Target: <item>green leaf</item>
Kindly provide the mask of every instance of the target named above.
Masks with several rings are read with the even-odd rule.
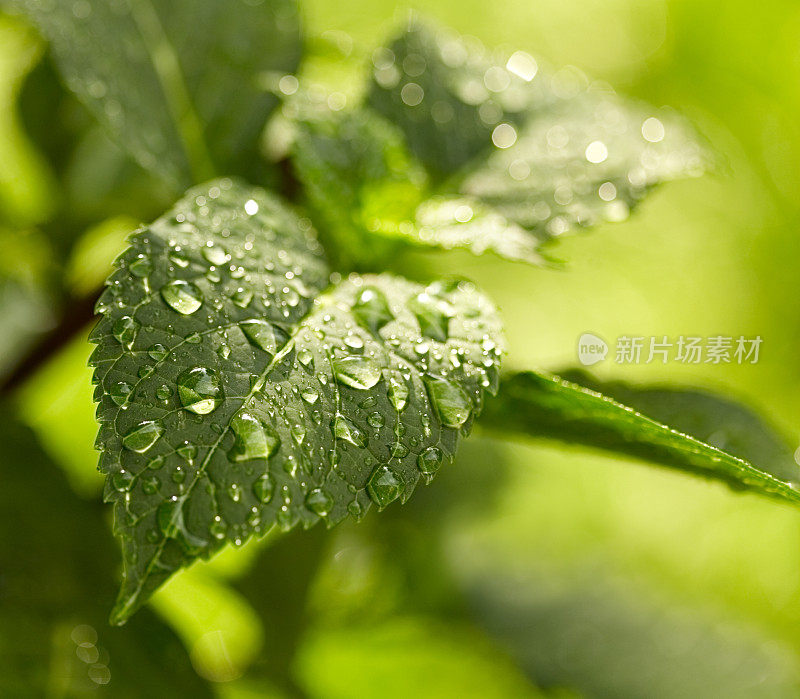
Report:
[[[292,0],[217,0],[162,2],[123,0],[116,2],[73,2],[69,0],[16,0],[14,4],[29,15],[51,43],[66,84],[82,99],[115,140],[143,165],[177,186],[201,180],[217,170],[239,172],[250,162],[266,118],[277,101],[259,83],[259,74],[273,71],[292,72],[298,63],[300,49],[297,10]]]
[[[379,239],[364,234],[368,231],[393,234],[405,222],[412,219],[416,208],[422,199],[427,177],[422,167],[409,153],[398,129],[371,110],[340,112],[317,109],[312,112],[304,109],[294,123],[297,131],[292,150],[294,168],[317,215],[327,233],[353,255],[372,260]]]
[[[326,111],[319,108],[305,116],[296,119],[297,134],[293,145],[293,163],[299,179],[328,232],[354,255],[373,261],[381,251],[374,234],[416,245],[444,248],[467,248],[476,254],[492,251],[508,259],[539,263],[543,260],[536,249],[538,244],[525,230],[490,207],[471,197],[440,195],[429,197],[427,177],[421,165],[408,151],[400,131],[369,108],[345,112]]]
[[[504,230],[513,241],[499,252],[513,259],[540,262],[542,257],[532,252],[544,241],[578,227],[623,220],[653,185],[670,179],[703,173],[708,161],[688,126],[669,110],[657,110],[617,97],[609,87],[591,82],[577,69],[548,72],[525,52],[491,55],[473,39],[463,38],[415,22],[388,48],[380,49],[373,55],[374,81],[368,104],[401,127],[411,150],[441,185],[441,195],[455,192],[481,203],[491,213],[464,220],[451,215],[448,228],[429,227],[418,237],[453,242],[460,235],[466,245],[476,250],[479,232]],[[497,250],[500,245],[484,243],[484,248]]]
[[[421,477],[428,479],[454,454],[460,433],[466,433],[481,407],[484,389],[495,390],[502,343],[500,323],[491,304],[469,282],[436,283],[423,287],[393,276],[354,276],[330,285],[328,267],[306,219],[297,218],[266,192],[222,179],[190,191],[169,213],[134,235],[98,305],[103,316],[92,337],[100,428],[101,470],[108,475],[106,496],[115,502],[116,528],[123,540],[124,582],[113,620],[122,623],[175,570],[220,548],[227,541],[238,543],[272,528],[308,527],[323,518],[330,526],[350,514],[360,518],[374,500],[380,509],[396,499],[407,500]]]
[[[489,427],[511,434],[549,438],[624,454],[723,481],[737,489],[746,489],[800,504],[799,478],[785,479],[786,468],[770,473],[772,466],[752,463],[658,422],[597,392],[555,376],[532,372],[511,375],[502,385],[501,397],[489,403],[483,419]]]
[[[169,628],[147,609],[124,630],[108,628],[103,610],[114,601],[115,544],[101,503],[78,498],[57,466],[49,459],[30,430],[22,426],[6,405],[0,408],[0,436],[4,445],[0,499],[0,525],[4,534],[0,541],[0,559],[3,563],[0,615],[0,695],[17,697],[57,695],[67,697],[85,696],[110,690],[114,696],[135,697],[163,693],[173,696],[188,693],[197,697],[212,697],[211,688],[198,677],[181,642]]]
[[[794,458],[795,449],[776,428],[751,409],[733,400],[701,390],[662,386],[632,385],[622,382],[599,382],[582,370],[559,372],[563,378],[604,394],[647,415],[651,418],[756,465],[778,479],[795,483],[800,482],[800,470]]]
[[[639,581],[612,579],[601,565],[591,565],[582,570],[564,573],[538,568],[531,574],[499,571],[496,565],[473,574],[463,583],[477,618],[538,685],[572,688],[576,696],[628,699],[652,695],[656,686],[659,698],[674,699],[689,697],[790,697],[796,695],[800,668],[791,647],[748,624],[718,617],[710,610],[665,603],[662,595],[642,587]]]

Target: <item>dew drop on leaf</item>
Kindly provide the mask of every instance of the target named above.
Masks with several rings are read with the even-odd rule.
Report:
[[[319,393],[314,390],[309,388],[301,391],[301,396],[302,400],[310,405],[313,405],[319,398]]]
[[[385,325],[393,319],[386,297],[379,289],[372,287],[367,287],[362,291],[353,307],[353,313],[360,323],[369,329],[375,334]]]
[[[346,441],[360,448],[365,447],[367,442],[365,436],[361,430],[347,418],[341,414],[337,414],[334,419],[333,424],[333,428],[334,436],[338,439]]]
[[[403,410],[407,404],[409,394],[409,390],[406,384],[402,381],[392,376],[389,381],[388,392],[388,398],[398,413]]]
[[[224,396],[219,378],[215,371],[202,367],[195,367],[180,374],[177,381],[178,393],[181,403],[184,408],[199,415],[209,414],[219,406]]]
[[[421,331],[424,335],[440,342],[446,342],[448,335],[448,324],[452,311],[447,303],[424,292],[413,297],[409,303],[409,308],[414,314],[420,326]]]
[[[472,405],[469,397],[460,386],[444,378],[429,375],[425,375],[423,379],[432,404],[444,426],[455,428],[461,427],[470,417],[472,410]]]
[[[288,340],[287,334],[280,328],[264,320],[256,319],[252,319],[240,323],[240,327],[250,343],[268,353],[274,355]]]
[[[258,501],[265,504],[269,502],[272,499],[274,491],[274,482],[272,478],[269,474],[265,474],[255,480],[252,488],[255,496]]]
[[[335,378],[344,385],[361,390],[371,389],[380,380],[382,375],[380,366],[376,361],[364,356],[350,355],[341,358],[332,360],[331,365]]]
[[[298,351],[297,357],[300,362],[304,367],[309,368],[310,371],[313,371],[313,356],[310,350],[303,348]]]
[[[140,327],[140,323],[130,316],[123,316],[114,323],[112,330],[113,335],[121,345],[128,349],[132,347],[134,341],[138,330]]]
[[[112,479],[113,487],[118,491],[123,492],[129,490],[133,482],[134,478],[133,474],[123,469],[113,474]]]
[[[444,459],[444,454],[440,448],[433,446],[427,449],[418,456],[417,463],[420,472],[426,476],[432,476],[439,470],[443,463]]]
[[[330,495],[320,488],[317,488],[310,491],[307,496],[305,502],[307,508],[316,514],[323,517],[329,513],[333,504],[333,501]]]
[[[158,440],[164,432],[164,427],[153,421],[145,421],[136,426],[125,435],[122,440],[123,446],[128,449],[139,453],[143,453],[149,450]]]
[[[161,361],[167,356],[168,352],[167,348],[163,344],[157,343],[148,348],[148,354],[153,360],[157,361]]]
[[[203,301],[203,297],[199,288],[192,283],[184,280],[175,280],[166,284],[161,290],[161,296],[168,305],[176,311],[184,315],[189,315],[197,311],[201,306]]]
[[[113,401],[118,405],[124,404],[131,392],[132,388],[127,382],[118,382],[111,387],[109,394]]]
[[[216,245],[208,247],[204,247],[202,250],[203,257],[210,263],[214,265],[222,265],[230,261],[231,257],[222,247]]]
[[[149,256],[140,253],[129,265],[130,272],[135,276],[142,278],[148,277],[151,274],[153,267],[152,261]]]
[[[247,412],[241,412],[236,414],[231,422],[231,428],[235,436],[235,443],[229,454],[230,458],[235,461],[244,461],[257,458],[268,458],[276,451],[280,444],[280,438],[273,428],[265,424],[260,420]]]
[[[371,475],[367,485],[367,491],[371,499],[375,502],[379,509],[382,509],[399,497],[402,490],[402,483],[387,466],[381,465],[376,468]]]

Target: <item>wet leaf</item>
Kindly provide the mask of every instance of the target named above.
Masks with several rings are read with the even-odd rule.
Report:
[[[757,461],[752,463],[737,455],[745,452],[741,445],[732,444],[732,454],[648,417],[598,392],[555,376],[533,372],[523,372],[511,376],[502,383],[500,398],[490,402],[484,415],[485,425],[508,434],[548,438],[628,455],[725,482],[733,488],[753,491],[800,504],[800,474],[791,463],[777,468],[774,463]],[[655,415],[661,413],[667,405],[661,401],[652,401]],[[676,421],[678,425],[693,421],[685,414]]]
[[[229,542],[240,543],[275,526],[285,530],[325,520],[330,526],[351,514],[360,518],[373,502],[380,508],[410,496],[421,477],[433,476],[427,460],[421,472],[419,455],[437,448],[448,461],[482,406],[484,390],[495,391],[502,346],[500,323],[491,304],[470,282],[434,283],[426,287],[390,275],[354,276],[330,285],[328,266],[308,224],[267,193],[224,179],[191,190],[167,215],[135,233],[98,305],[102,318],[92,336],[100,429],[101,470],[107,474],[106,497],[115,503],[116,529],[122,540],[125,577],[113,620],[121,624],[175,570]]]
[[[142,165],[173,184],[183,186],[210,176],[214,171],[239,172],[250,162],[266,118],[276,101],[258,82],[258,74],[271,71],[290,72],[296,67],[300,52],[297,10],[292,0],[172,2],[159,2],[122,0],[115,2],[16,0],[13,4],[31,17],[51,44],[64,79],[118,143]]]

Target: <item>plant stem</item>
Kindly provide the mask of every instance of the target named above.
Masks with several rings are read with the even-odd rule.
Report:
[[[38,340],[21,359],[11,372],[0,380],[0,397],[5,397],[11,394],[64,347],[70,343],[94,318],[94,307],[102,288],[84,297],[68,298],[63,305],[63,312],[55,326]]]

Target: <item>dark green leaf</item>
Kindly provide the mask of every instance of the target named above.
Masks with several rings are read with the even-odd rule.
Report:
[[[0,433],[4,446],[0,500],[2,582],[0,612],[0,696],[17,697],[60,695],[66,697],[86,696],[105,689],[113,696],[127,698],[166,695],[211,696],[210,688],[198,678],[180,641],[156,616],[147,611],[123,630],[108,628],[103,609],[114,600],[116,559],[115,544],[101,503],[80,500],[70,488],[59,469],[53,465],[28,429],[21,426],[6,408],[0,411]]]
[[[618,382],[599,382],[584,371],[574,370],[560,373],[563,378],[609,396],[660,422],[747,461],[779,479],[791,482],[800,482],[800,471],[794,459],[794,449],[777,429],[749,408],[735,401],[705,391],[661,386],[639,386]]]
[[[51,42],[64,79],[122,147],[129,151],[141,165],[179,186],[208,177],[215,169],[238,172],[252,159],[266,118],[276,101],[259,83],[259,74],[271,71],[292,72],[299,58],[299,34],[297,12],[293,0],[217,0],[161,2],[121,0],[98,2],[63,0],[16,0],[15,5],[24,9]]]
[[[488,426],[508,433],[556,439],[625,454],[723,481],[738,489],[748,489],[800,504],[800,492],[796,488],[799,477],[785,479],[788,467],[776,470],[772,464],[751,463],[654,420],[599,393],[557,377],[533,372],[514,374],[503,382],[500,398],[489,402],[484,418]]]
[[[297,218],[265,192],[223,180],[192,190],[170,213],[135,234],[99,304],[103,316],[92,338],[98,345],[93,357],[99,404],[101,469],[108,474],[107,496],[116,503],[116,527],[123,540],[125,579],[113,620],[122,622],[176,569],[221,547],[225,541],[241,542],[272,527],[310,526],[321,519],[332,525],[350,514],[360,518],[373,500],[380,508],[410,496],[421,476],[427,479],[454,454],[460,433],[467,432],[481,406],[484,389],[495,390],[502,343],[500,324],[490,303],[469,282],[435,283],[425,288],[391,276],[352,277],[329,286],[328,268],[306,220]]]

